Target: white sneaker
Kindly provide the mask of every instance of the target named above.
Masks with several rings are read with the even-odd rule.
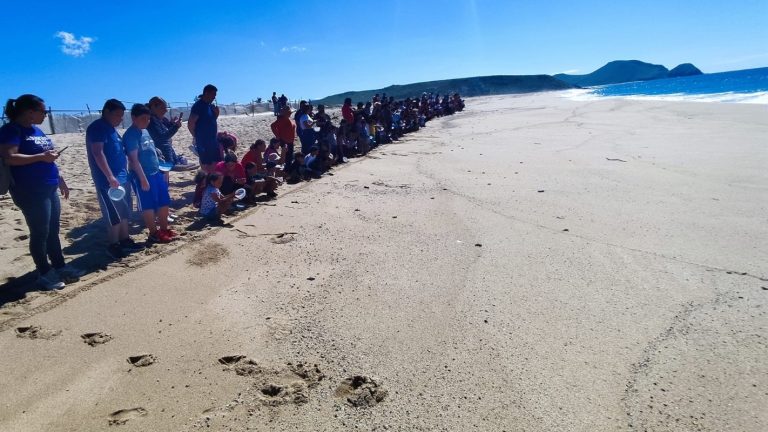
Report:
[[[86,273],[84,270],[74,267],[67,263],[65,266],[56,270],[60,280],[70,283],[75,282]]]
[[[60,280],[58,276],[54,270],[50,270],[46,273],[38,276],[36,283],[41,286],[45,290],[51,290],[64,288],[65,284]]]

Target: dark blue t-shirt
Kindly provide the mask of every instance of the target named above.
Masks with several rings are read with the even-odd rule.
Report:
[[[192,106],[191,113],[199,116],[195,126],[195,144],[203,148],[218,148],[217,135],[217,122],[213,110],[213,105],[208,103],[200,99]]]
[[[121,138],[116,129],[104,118],[100,118],[91,123],[87,129],[86,134],[86,146],[88,158],[88,162],[94,182],[97,186],[108,187],[109,183],[106,177],[96,163],[93,155],[92,144],[98,142],[103,143],[103,151],[109,167],[116,179],[122,184],[126,183],[128,174],[127,165],[127,158],[123,147]]]
[[[27,155],[40,154],[50,150],[54,150],[54,143],[38,127],[33,125],[29,129],[13,122],[0,126],[0,145],[18,146],[17,153]],[[59,172],[56,163],[39,161],[26,165],[10,167],[14,183],[14,190],[21,190],[46,185],[59,185]]]

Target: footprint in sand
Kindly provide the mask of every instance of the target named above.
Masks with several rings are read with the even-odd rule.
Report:
[[[114,412],[109,415],[108,419],[108,423],[110,426],[117,425],[124,425],[130,420],[149,415],[148,412],[145,408],[139,407],[135,408],[118,410]]]
[[[194,266],[201,267],[212,265],[218,263],[220,260],[229,255],[229,250],[223,244],[211,242],[202,244],[193,251],[191,255],[187,259],[187,263]]]
[[[93,347],[94,346],[106,343],[114,338],[109,334],[101,332],[95,333],[86,333],[81,335],[81,337],[85,343]]]
[[[234,355],[230,356],[225,356],[218,359],[219,363],[220,363],[227,366],[232,366],[239,362],[241,360],[245,359],[246,357],[242,355]]]
[[[135,367],[145,367],[151,365],[157,361],[155,356],[151,354],[140,354],[142,355],[132,356],[127,359],[128,362]]]
[[[274,244],[285,244],[291,242],[295,240],[295,235],[290,233],[279,233],[270,238],[269,241]]]
[[[247,377],[255,380],[255,384],[252,388],[256,389],[255,399],[268,406],[276,406],[289,403],[300,404],[308,402],[309,398],[309,389],[316,387],[325,377],[317,365],[306,365],[302,363],[288,363],[284,366],[276,368],[258,364],[255,360],[240,355],[223,357],[219,359],[219,363],[226,365],[225,370],[234,370],[237,375]]]
[[[45,330],[38,326],[25,326],[23,327],[18,327],[15,329],[17,337],[21,338],[30,339],[43,339],[48,340],[52,339],[61,334],[61,330],[54,331],[52,330]]]
[[[345,379],[337,388],[335,392],[336,397],[345,399],[347,403],[355,407],[371,407],[383,401],[388,393],[379,383],[376,379],[367,376],[357,375]]]

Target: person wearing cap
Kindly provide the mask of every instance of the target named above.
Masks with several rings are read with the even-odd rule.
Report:
[[[148,243],[166,243],[171,241],[179,235],[168,227],[168,219],[170,199],[165,175],[161,171],[156,147],[147,129],[150,122],[150,110],[145,104],[134,104],[131,110],[132,125],[125,132],[123,136],[123,142],[128,159],[131,172],[130,178],[137,197],[138,208],[142,215],[148,231]]]
[[[96,190],[100,208],[107,225],[108,255],[115,259],[120,259],[131,253],[144,249],[129,237],[129,219],[132,208],[131,189],[128,177],[127,158],[123,147],[122,139],[115,128],[122,123],[125,110],[123,103],[116,99],[109,99],[104,104],[101,117],[90,124],[86,131],[86,151],[91,174]],[[110,189],[123,191],[122,197],[115,198],[110,196]]]
[[[194,143],[200,162],[201,168],[205,173],[214,172],[216,163],[224,159],[217,140],[217,134],[218,130],[217,119],[219,115],[219,108],[213,103],[217,95],[217,89],[213,84],[209,84],[204,87],[202,94],[192,107],[188,122],[188,128],[194,139]]]
[[[288,105],[281,108],[280,116],[271,125],[271,129],[274,135],[280,142],[282,148],[282,152],[285,156],[285,162],[284,169],[286,172],[290,170],[294,160],[294,143],[296,135],[295,126],[294,122],[291,119],[291,109]]]

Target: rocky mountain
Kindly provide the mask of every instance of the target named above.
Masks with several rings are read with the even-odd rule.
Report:
[[[696,67],[690,63],[685,63],[677,66],[669,71],[668,77],[670,78],[686,76],[700,75],[703,73]]]
[[[604,66],[589,74],[581,75],[555,74],[554,77],[571,84],[582,87],[621,83],[625,82],[642,81],[701,74],[702,72],[696,67],[689,63],[682,64],[670,71],[664,66],[648,63],[636,60],[620,60],[610,62]]]

